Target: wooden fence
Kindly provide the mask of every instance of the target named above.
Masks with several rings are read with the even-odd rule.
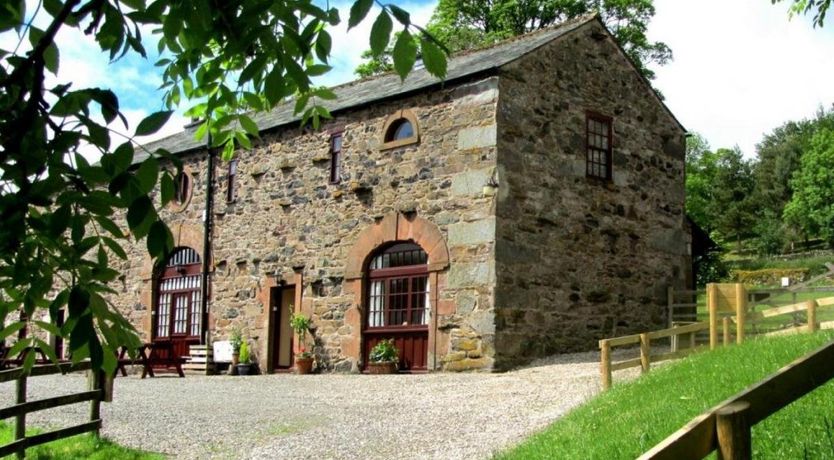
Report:
[[[678,460],[701,459],[718,449],[720,458],[731,460],[751,458],[751,427],[793,402],[834,378],[834,343],[830,343],[814,352],[800,358],[754,386],[723,402],[698,417],[641,456],[639,460]]]
[[[800,292],[781,290],[756,290],[748,292],[741,284],[708,285],[706,292],[707,300],[708,320],[682,323],[672,322],[670,328],[644,333],[599,340],[601,384],[604,391],[612,386],[612,371],[640,367],[642,373],[649,372],[652,363],[685,357],[695,351],[702,349],[700,345],[708,341],[710,350],[733,342],[742,343],[747,335],[781,335],[803,332],[813,332],[820,329],[834,329],[834,321],[817,321],[819,309],[834,306],[834,297],[821,298],[777,306],[760,311],[749,312],[751,305],[779,305],[773,298],[790,291],[792,300],[802,292],[827,292],[831,289],[804,289]],[[685,319],[699,319],[696,313],[698,291],[670,291],[668,295],[670,314],[679,308],[687,312]],[[630,347],[639,346],[639,357],[612,363],[612,351],[614,347]],[[756,326],[780,316],[790,316],[790,326],[770,331]],[[670,338],[670,352],[652,354],[651,341]]]
[[[17,458],[24,458],[27,448],[87,432],[94,432],[97,436],[101,427],[100,402],[112,402],[112,378],[106,378],[103,373],[90,371],[90,362],[83,362],[76,364],[68,363],[40,365],[33,366],[27,375],[22,368],[0,371],[0,382],[16,381],[16,405],[0,409],[0,419],[15,417],[15,436],[13,441],[0,447],[0,457],[16,453]],[[88,401],[90,402],[90,421],[73,426],[26,437],[26,415],[29,413]],[[45,375],[70,372],[87,369],[89,390],[82,392],[37,400],[27,401],[27,383],[29,378]]]

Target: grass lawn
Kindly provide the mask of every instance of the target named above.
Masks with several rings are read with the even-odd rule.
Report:
[[[97,439],[91,434],[82,434],[27,449],[26,454],[26,459],[59,460],[90,459],[95,460],[160,460],[165,458],[163,455],[141,451],[120,446],[104,438]],[[0,444],[6,444],[14,439],[14,427],[13,423],[0,422]],[[27,434],[36,434],[42,430],[27,430]],[[15,455],[9,455],[3,459],[14,459]]]
[[[638,456],[706,410],[774,372],[786,364],[834,339],[834,333],[826,331],[818,333],[750,340],[744,344],[701,353],[656,369],[634,381],[618,385],[571,412],[540,433],[533,436],[512,450],[496,455],[496,459],[519,459],[542,458],[567,459],[630,459]],[[757,425],[753,429],[753,457],[779,459],[834,458],[834,380]]]

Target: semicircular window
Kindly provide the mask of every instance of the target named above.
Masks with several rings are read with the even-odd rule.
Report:
[[[410,121],[406,119],[400,119],[393,123],[386,135],[385,141],[388,142],[406,139],[410,138],[414,136],[414,128]]]
[[[417,123],[417,118],[408,110],[400,110],[388,117],[383,132],[383,140],[382,149],[388,149],[416,143],[419,141],[419,127]]]

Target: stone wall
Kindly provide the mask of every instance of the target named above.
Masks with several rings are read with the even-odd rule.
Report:
[[[663,107],[599,23],[593,22],[501,69],[498,116],[498,151],[499,173],[496,248],[497,291],[496,296],[496,368],[505,369],[547,354],[594,349],[597,339],[656,328],[663,323],[666,286],[683,287],[688,266],[689,235],[684,230],[684,132]],[[614,118],[613,183],[587,179],[585,173],[585,112],[591,110]]]
[[[358,371],[363,297],[362,275],[346,277],[348,258],[361,233],[395,222],[394,238],[420,240],[420,228],[432,226],[442,238],[450,262],[432,272],[433,296],[430,367],[448,369],[491,369],[494,352],[493,302],[495,275],[493,259],[495,225],[493,196],[485,186],[495,169],[497,78],[489,78],[339,114],[320,131],[301,130],[295,125],[264,134],[252,151],[239,153],[236,200],[226,203],[227,164],[217,166],[209,328],[211,339],[224,339],[237,326],[254,341],[254,350],[263,368],[268,354],[269,288],[281,282],[296,285],[297,308],[313,317],[315,352],[324,370]],[[116,304],[150,339],[151,267],[143,246],[136,245],[124,267],[126,277]],[[205,153],[194,153],[183,156],[195,179],[192,201],[183,212],[164,211],[167,223],[197,237],[187,244],[202,253],[202,217],[205,206]],[[387,116],[401,109],[409,109],[420,121],[420,143],[389,150],[380,150],[382,132]],[[330,132],[344,132],[342,179],[338,185],[328,183]],[[369,254],[362,254],[362,267]]]

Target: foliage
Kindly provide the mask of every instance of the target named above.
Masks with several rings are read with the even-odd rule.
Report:
[[[715,226],[713,186],[712,185],[715,179],[717,167],[717,156],[710,151],[710,146],[704,137],[698,134],[694,134],[686,139],[686,179],[685,183],[686,197],[686,213],[696,224],[708,233],[712,232]]]
[[[741,345],[698,354],[656,369],[632,382],[619,384],[569,413],[543,431],[510,450],[495,457],[499,459],[556,458],[591,458],[618,459],[635,458],[680,428],[699,414],[779,369],[793,360],[834,339],[834,333],[824,332],[775,338],[750,340]],[[822,458],[833,455],[827,436],[826,419],[832,417],[829,408],[834,406],[834,381],[820,388],[753,427],[753,458]],[[806,448],[810,456],[802,455]]]
[[[237,353],[239,354],[241,346],[243,342],[243,338],[241,330],[238,328],[234,328],[230,336],[230,342],[232,347],[233,353]]]
[[[428,27],[431,34],[453,51],[458,51],[488,46],[501,40],[550,26],[592,12],[598,12],[602,20],[623,47],[626,53],[648,79],[654,78],[654,74],[647,66],[651,63],[663,65],[672,58],[671,50],[663,42],[652,42],[645,36],[648,24],[655,12],[652,0],[534,0],[521,2],[514,0],[440,0]],[[384,71],[389,69],[385,64],[387,58],[385,46],[364,54],[373,58],[370,62],[363,63],[356,71],[362,76],[369,76],[371,71]]]
[[[722,259],[721,254],[715,251],[711,251],[694,261],[696,269],[695,277],[698,289],[703,288],[709,283],[721,282],[727,279],[729,272],[727,265]]]
[[[782,277],[790,278],[793,284],[804,281],[810,277],[810,269],[806,268],[769,268],[765,269],[755,270],[750,271],[746,270],[732,270],[730,276],[732,281],[751,286],[780,286]]]
[[[119,274],[113,267],[113,257],[127,259],[122,243],[129,238],[146,241],[149,254],[160,263],[172,249],[173,237],[157,211],[174,197],[176,171],[160,167],[160,158],[168,159],[178,169],[178,161],[165,151],[148,152],[132,137],[119,144],[111,143],[111,123],[127,124],[116,95],[106,88],[78,88],[58,74],[61,52],[56,37],[60,30],[75,29],[91,37],[111,60],[130,54],[145,57],[149,35],[162,58],[155,63],[162,72],[165,110],[149,115],[134,128],[134,137],[157,132],[180,103],[192,103],[186,115],[203,119],[197,133],[200,138],[210,135],[211,144],[230,159],[236,147],[249,148],[258,131],[250,112],[268,110],[294,96],[296,113],[315,127],[330,114],[319,102],[336,97],[330,89],[314,87],[310,79],[328,72],[332,43],[328,29],[342,22],[337,9],[309,0],[209,2],[205,0],[53,0],[40,3],[35,11],[27,11],[27,1],[4,2],[0,33],[17,34],[21,44],[13,50],[0,50],[0,169],[0,217],[0,321],[7,325],[0,333],[0,338],[9,337],[24,326],[14,313],[21,307],[29,319],[27,327],[67,338],[73,361],[91,358],[94,367],[114,371],[116,351],[122,345],[134,351],[140,343],[134,328],[105,300]],[[369,40],[373,49],[385,49],[393,29],[392,15],[403,27],[393,53],[393,65],[402,79],[411,70],[419,51],[429,72],[442,77],[446,71],[444,51],[400,8],[385,3]],[[52,348],[32,333],[9,350],[13,355],[31,346],[42,349],[53,360],[58,360]],[[368,15],[374,0],[355,0],[347,25],[353,28]],[[102,154],[100,162],[92,165],[78,150],[87,144]],[[62,307],[69,311],[64,326],[59,329],[53,320]],[[48,310],[53,322],[35,321]],[[24,362],[31,367],[35,357],[31,351]]]
[[[160,454],[141,451],[121,446],[105,438],[98,438],[90,434],[84,434],[51,442],[26,449],[26,458],[38,460],[71,460],[75,459],[102,460],[118,459],[123,460],[161,460],[166,458]],[[5,444],[13,441],[15,432],[13,424],[0,422],[0,444]],[[44,432],[38,429],[27,429],[27,435],[34,435]]]
[[[790,9],[790,15],[814,13],[813,21],[815,26],[823,27],[825,16],[831,4],[831,0],[788,0],[791,4]],[[781,2],[783,0],[770,0],[774,4]]]
[[[250,352],[248,342],[247,340],[242,340],[239,351],[239,364],[251,364],[251,359]]]
[[[744,159],[740,150],[736,149],[720,149],[716,152],[717,158],[717,169],[713,184],[715,201],[713,202],[714,208],[712,212],[715,216],[716,230],[727,239],[734,239],[739,247],[742,238],[750,234],[755,219],[752,198],[753,184],[752,167],[749,161]]]
[[[300,352],[296,354],[297,357],[302,358],[307,358],[312,357],[312,354],[306,350],[306,335],[311,325],[311,319],[305,315],[299,312],[295,313],[292,303],[288,307],[291,315],[290,318],[290,327],[299,337]]]
[[[395,362],[399,362],[399,357],[398,350],[393,341],[393,339],[384,339],[377,343],[371,350],[368,357],[370,362],[380,363]]]
[[[790,202],[785,207],[784,216],[787,221],[802,228],[806,233],[821,236],[834,248],[834,129],[826,128],[819,129],[810,141],[809,150],[802,155],[799,170],[795,173],[791,182],[794,192]]]

